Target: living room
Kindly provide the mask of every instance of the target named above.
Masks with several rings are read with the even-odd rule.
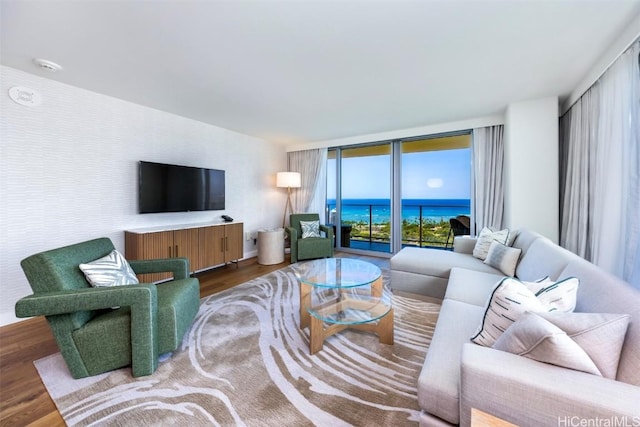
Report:
[[[93,34],[99,39],[91,40],[87,27],[77,28],[71,22],[84,20],[82,15],[93,6],[75,6],[73,2],[61,2],[57,7],[34,3],[29,7],[13,1],[2,1],[1,98],[0,102],[2,151],[0,179],[2,187],[0,204],[2,226],[0,326],[18,323],[14,310],[16,301],[32,292],[20,267],[21,259],[40,251],[102,236],[110,238],[117,248],[124,250],[124,231],[138,228],[214,221],[224,214],[243,222],[246,233],[280,226],[286,194],[274,184],[276,172],[287,170],[287,153],[306,149],[356,144],[412,136],[438,134],[495,125],[505,125],[505,159],[508,166],[505,205],[510,227],[527,226],[559,242],[559,201],[558,119],[640,34],[639,2],[617,2],[601,31],[584,30],[587,24],[576,27],[590,36],[588,49],[576,42],[570,60],[581,65],[571,69],[562,93],[556,91],[520,93],[501,103],[488,103],[486,109],[415,120],[415,116],[385,124],[378,115],[372,115],[367,128],[354,125],[367,119],[359,115],[351,117],[343,110],[330,116],[336,121],[333,129],[321,110],[314,115],[325,132],[305,134],[294,127],[296,121],[313,121],[295,115],[301,104],[312,103],[283,90],[282,100],[274,96],[262,97],[260,90],[226,93],[224,79],[217,82],[218,90],[207,94],[210,99],[226,100],[205,118],[197,103],[184,105],[190,96],[196,97],[193,86],[179,96],[170,92],[183,92],[179,79],[171,90],[151,73],[131,79],[126,72],[145,57],[127,56],[123,62],[79,43],[86,38],[97,44],[103,33]],[[137,177],[139,160],[214,168],[226,171],[226,210],[220,211],[154,214],[138,214]],[[54,46],[70,45],[78,61],[88,63],[111,76],[111,81],[103,87],[87,85],[64,58],[49,55],[45,47],[49,33]],[[328,58],[337,68],[321,70],[327,73],[355,73],[364,83],[353,92],[331,99],[329,104],[341,105],[381,84],[376,78],[366,79],[366,64],[356,72],[335,64],[351,63],[344,57]],[[271,105],[286,104],[291,120],[291,134],[276,135],[277,128],[265,126]],[[254,104],[262,121],[244,132],[239,120],[226,117],[225,106],[239,116],[248,101]],[[29,107],[15,103],[7,94],[15,86],[30,88],[41,98],[40,105]],[[170,73],[181,66],[197,69],[204,47],[199,48],[185,65],[184,58],[163,58],[167,61],[153,65]],[[43,58],[60,62],[62,69],[53,74],[35,67],[33,58]],[[243,68],[234,70],[248,80],[260,80],[261,70],[243,62]],[[176,105],[165,104],[166,98],[150,90],[143,97],[134,89],[144,81],[155,91],[176,99]],[[255,257],[258,251],[253,239],[244,240],[244,259]],[[135,50],[154,49],[140,33],[123,37],[140,43]],[[480,86],[462,93],[470,98],[491,98]],[[603,12],[590,2],[588,17],[594,25]],[[549,68],[561,67],[552,62],[557,58],[541,56],[535,60]],[[131,15],[123,25],[130,31],[139,15]],[[28,35],[26,28],[42,26],[42,34]],[[524,77],[532,86],[541,84],[533,73]],[[466,69],[461,79],[480,78]],[[249,24],[260,21],[260,14],[250,14]],[[397,113],[400,107],[384,108],[383,114]],[[349,7],[350,14],[366,7],[362,4]],[[421,104],[408,104],[400,108],[419,110]],[[172,32],[168,25],[154,37]],[[19,52],[11,44],[13,40],[21,40]],[[199,71],[201,79],[208,79],[208,70]],[[374,57],[376,47],[371,45],[369,52]],[[77,83],[66,83],[66,74]],[[450,92],[458,98],[464,98],[459,92]],[[491,68],[477,72],[491,74]]]

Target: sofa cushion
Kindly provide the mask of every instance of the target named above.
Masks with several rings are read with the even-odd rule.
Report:
[[[574,278],[550,284],[535,294],[522,282],[516,279],[506,277],[497,285],[487,303],[482,321],[476,332],[471,339],[475,344],[491,347],[504,331],[516,321],[527,311],[538,312],[553,311],[557,310],[567,312],[572,311],[575,307],[577,290],[579,282]]]
[[[621,352],[616,379],[632,385],[640,386],[640,338],[640,291],[633,288],[627,283],[582,259],[578,259],[569,263],[561,273],[561,276],[572,275],[580,278],[581,282],[577,300],[576,311],[581,312],[606,313],[625,313],[631,315],[624,344]]]
[[[579,345],[564,331],[557,326],[534,313],[526,312],[504,332],[494,343],[493,348],[515,354],[535,360],[592,374],[602,376],[601,372],[583,348]]]
[[[554,280],[559,279],[561,270],[570,262],[580,258],[571,252],[555,244],[547,238],[542,237],[534,240],[521,257],[516,270],[516,275],[519,279],[527,281],[534,281],[546,276]]]
[[[499,274],[486,273],[462,268],[452,268],[446,292],[445,298],[451,299],[479,306],[484,307],[493,290],[504,276]]]
[[[442,305],[433,337],[418,380],[418,401],[421,409],[450,423],[459,424],[459,400],[460,358],[463,345],[482,318],[483,308],[453,300],[445,299]]]
[[[302,229],[302,234],[301,238],[303,239],[313,237],[321,237],[319,227],[319,221],[300,221],[301,231]]]
[[[397,270],[443,278],[445,279],[449,278],[450,272],[453,267],[457,267],[464,268],[496,274],[500,274],[499,270],[485,264],[480,260],[467,254],[437,249],[405,247],[390,259],[390,269]]]
[[[513,248],[495,241],[492,242],[488,253],[484,263],[490,266],[498,269],[504,274],[508,276],[514,276],[515,272],[520,256],[522,250],[519,248]]]

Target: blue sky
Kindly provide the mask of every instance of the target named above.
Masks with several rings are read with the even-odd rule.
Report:
[[[471,166],[470,149],[457,149],[453,150],[436,151],[402,154],[402,199],[470,199],[470,178]],[[342,197],[346,199],[355,199],[372,198],[385,199],[390,197],[390,164],[389,155],[348,158],[343,160]],[[327,179],[328,185],[326,198],[335,199],[335,161],[329,161]]]

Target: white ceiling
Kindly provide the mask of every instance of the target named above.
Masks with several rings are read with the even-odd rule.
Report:
[[[1,35],[0,54],[1,64],[76,86],[269,140],[286,143],[318,141],[468,119],[501,113],[510,102],[549,96],[567,97],[621,32],[640,14],[640,0],[559,0],[357,1],[271,0],[249,1],[105,1],[28,1],[0,0]],[[44,58],[61,64],[64,70],[52,75],[33,66],[32,58]]]

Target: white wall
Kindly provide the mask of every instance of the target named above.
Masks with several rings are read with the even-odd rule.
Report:
[[[18,262],[24,258],[43,250],[102,236],[110,237],[118,250],[124,251],[124,230],[159,225],[194,223],[217,220],[225,213],[244,223],[245,232],[279,226],[286,194],[275,188],[275,173],[287,167],[284,147],[255,138],[178,116],[73,87],[2,66],[0,70],[0,275],[0,325],[15,322],[14,305],[18,299],[32,293]],[[139,159],[226,170],[226,211],[217,211],[139,215],[137,211],[137,163]],[[25,86],[39,91],[44,101],[40,107],[27,107],[16,104],[7,95],[12,86]],[[244,257],[255,255],[254,241],[245,241]]]
[[[557,96],[509,104],[505,118],[504,156],[505,168],[505,211],[504,222],[507,227],[513,229],[524,227],[537,231],[557,243],[559,239],[559,129],[558,112],[559,108]]]
[[[294,144],[287,146],[287,151],[297,151],[329,147],[334,147],[391,140],[418,136],[429,135],[466,130],[483,127],[504,124],[504,114],[498,114],[484,117],[445,123],[429,125],[380,133],[360,135],[351,137],[300,144]]]

